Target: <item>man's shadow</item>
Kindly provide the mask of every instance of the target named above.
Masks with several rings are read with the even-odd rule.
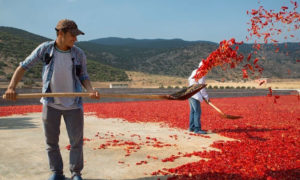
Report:
[[[32,118],[22,117],[3,117],[5,118],[0,118],[0,130],[7,129],[23,129],[36,128],[38,127],[35,123],[31,122]]]

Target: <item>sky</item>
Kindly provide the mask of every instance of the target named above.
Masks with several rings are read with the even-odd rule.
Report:
[[[78,37],[78,41],[85,41],[99,38],[112,37],[143,39],[171,39],[178,38],[189,41],[202,40],[206,41],[219,42],[225,39],[236,38],[237,41],[245,41],[248,31],[250,16],[246,14],[246,10],[257,9],[260,5],[269,10],[271,9],[278,11],[283,6],[290,5],[290,0],[0,0],[0,26],[7,26],[22,29],[48,38],[55,39],[56,35],[54,28],[59,20],[65,18],[74,20],[85,35]],[[294,35],[300,37],[299,29]],[[295,41],[299,42],[299,37]],[[295,0],[299,3],[299,0]]]

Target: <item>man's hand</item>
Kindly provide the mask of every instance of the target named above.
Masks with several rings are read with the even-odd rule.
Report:
[[[8,100],[16,101],[16,91],[13,89],[8,88],[5,93],[5,99]]]
[[[100,99],[100,93],[96,90],[92,90],[94,91],[90,92],[90,98],[96,99]]]
[[[84,86],[88,93],[89,91],[90,95],[90,98],[96,99],[100,99],[100,94],[97,90],[93,89],[92,85],[91,84],[90,80],[86,79],[87,80],[84,80],[81,82],[83,86]]]

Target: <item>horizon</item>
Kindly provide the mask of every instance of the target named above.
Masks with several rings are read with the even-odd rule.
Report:
[[[44,1],[34,0],[0,0],[0,26],[14,27],[20,29],[52,39],[55,39],[56,35],[54,28],[59,20],[65,18],[74,20],[78,26],[86,35],[78,37],[78,41],[87,41],[102,38],[113,37],[139,39],[181,39],[185,41],[207,41],[217,43],[225,39],[229,39],[234,38],[238,41],[242,41],[246,42],[246,37],[249,33],[248,30],[250,17],[246,14],[247,10],[256,9],[260,6],[277,11],[283,6],[290,6],[290,0],[264,0],[250,1],[230,0],[224,1],[212,0],[208,2],[204,0],[191,0],[187,2],[180,0],[169,0],[161,1],[157,0],[147,1],[133,0],[129,1],[111,0],[103,0],[99,1],[95,0],[84,1],[80,0],[48,0]],[[300,30],[293,32],[296,38],[286,40],[290,42],[299,42]],[[60,4],[56,8],[54,4]],[[280,42],[286,42],[283,38]]]
[[[102,38],[98,38],[87,40],[82,40],[75,42],[87,42],[100,39],[114,38],[123,39],[141,40],[181,40],[187,42],[206,42],[219,44],[219,42],[216,42],[204,40],[186,40],[178,38],[169,39],[165,38],[161,38],[145,39],[140,39],[128,37],[129,38],[115,37],[100,37]],[[46,38],[50,39],[51,40],[55,40],[48,37],[43,36],[39,34],[33,33],[26,30],[14,27],[6,26],[0,26],[0,27],[11,28],[17,29],[28,32],[29,33]],[[295,43],[300,43],[300,39],[299,41],[288,42],[283,42],[275,43],[271,42],[267,43],[267,45],[276,44]],[[255,44],[252,42],[243,42],[243,44]],[[266,44],[264,43],[257,43],[260,44]]]

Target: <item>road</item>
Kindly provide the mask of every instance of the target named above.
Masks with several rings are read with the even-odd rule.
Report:
[[[266,89],[207,89],[210,98],[238,97],[259,96],[265,96],[270,92]],[[140,89],[132,88],[102,88],[97,90],[101,93],[105,93],[128,94],[171,94],[180,90],[181,89],[166,89],[138,88]],[[39,99],[20,99],[15,102],[3,100],[4,99],[0,98],[0,106],[23,105],[27,105],[40,104]],[[84,103],[109,102],[115,102],[138,101],[144,101],[144,99],[112,98],[102,98],[99,100],[95,100],[88,98],[84,98]],[[17,89],[17,93],[40,93],[42,89]],[[292,92],[289,90],[282,90],[280,91],[273,91],[273,94],[280,95],[286,95]],[[0,94],[3,95],[6,89],[0,89]]]

